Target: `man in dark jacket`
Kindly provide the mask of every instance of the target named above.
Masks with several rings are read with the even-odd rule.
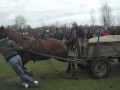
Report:
[[[63,40],[63,36],[64,36],[62,32],[59,28],[56,28],[56,32],[54,33],[53,37],[59,40]]]
[[[28,88],[28,84],[30,83],[36,86],[37,84],[38,86],[38,81],[35,80],[29,76],[25,74],[25,73],[22,66],[22,61],[20,55],[16,52],[20,50],[21,50],[21,46],[20,48],[14,41],[7,39],[9,38],[2,37],[0,40],[0,52],[8,63],[9,63],[18,76],[20,77],[22,81],[22,85],[26,88]]]
[[[77,43],[76,41],[77,47],[78,57],[80,57],[84,55],[83,48],[83,39],[85,38],[85,34],[82,28],[80,26],[79,28],[76,22],[73,22],[72,25],[73,30],[72,31],[72,37],[77,38]]]
[[[86,39],[88,39],[93,38],[93,34],[89,28],[88,28],[86,32],[85,33]]]

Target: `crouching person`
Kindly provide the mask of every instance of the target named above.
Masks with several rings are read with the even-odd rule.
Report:
[[[37,86],[38,86],[38,81],[35,80],[31,77],[25,74],[22,64],[22,61],[20,56],[17,52],[18,50],[22,50],[21,49],[15,42],[4,37],[5,38],[1,38],[0,41],[0,52],[8,63],[10,64],[13,69],[20,78],[22,82],[22,85],[26,88],[30,87],[29,86],[29,84],[31,84]]]

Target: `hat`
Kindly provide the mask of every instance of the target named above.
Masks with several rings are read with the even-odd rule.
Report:
[[[46,32],[49,32],[49,30],[46,30]]]

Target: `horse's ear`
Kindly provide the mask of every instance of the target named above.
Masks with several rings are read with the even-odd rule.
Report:
[[[0,30],[4,30],[3,24],[0,28]]]

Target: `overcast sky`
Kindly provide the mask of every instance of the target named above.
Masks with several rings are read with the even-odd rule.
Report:
[[[12,25],[14,22],[15,17],[19,15],[23,15],[27,21],[27,24],[31,25],[32,27],[41,26],[42,26],[42,22],[45,25],[54,24],[55,22],[59,22],[59,24],[65,24],[63,23],[69,24],[74,21],[75,21],[79,24],[85,25],[86,24],[90,24],[90,10],[93,9],[95,10],[96,14],[95,16],[97,20],[96,19],[96,24],[99,24],[100,22],[99,18],[100,16],[99,8],[102,6],[100,5],[107,2],[109,6],[110,6],[113,11],[113,14],[117,15],[117,13],[120,13],[120,0],[0,0],[0,25]]]

